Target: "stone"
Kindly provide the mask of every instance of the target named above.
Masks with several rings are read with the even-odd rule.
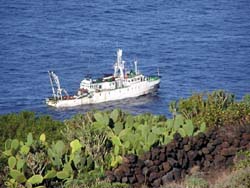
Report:
[[[137,167],[142,168],[146,165],[145,164],[143,160],[139,159],[138,158],[136,165]]]
[[[168,158],[167,162],[169,162],[170,166],[174,167],[175,166],[177,165],[177,161],[176,160],[172,158]]]
[[[226,158],[225,157],[220,155],[216,155],[214,159],[214,163],[216,167],[217,166],[220,167],[221,163],[223,163],[224,162]]]
[[[158,148],[153,148],[151,151],[151,158],[152,160],[156,160],[159,159],[159,155],[160,151]]]
[[[156,188],[160,187],[161,183],[161,178],[155,180],[154,181],[151,185],[154,187],[158,187]]]
[[[148,171],[150,172],[148,173],[156,172],[160,171],[159,170],[158,166],[153,166],[151,167],[150,167]]]
[[[198,155],[198,151],[194,150],[196,151],[191,151],[193,150],[190,151],[187,153],[189,161],[190,160],[191,161],[195,160],[195,159]]]
[[[242,147],[246,146],[249,142],[246,140],[241,140],[240,143],[241,148]]]
[[[136,180],[135,176],[130,177],[127,179],[129,179],[129,183],[132,184],[136,182]]]
[[[240,140],[236,139],[235,138],[232,145],[235,147],[239,147],[240,145]]]
[[[123,177],[121,181],[123,182],[121,183],[128,183],[128,177]]]
[[[188,152],[189,150],[190,152],[191,146],[190,145],[184,145],[184,151]]]
[[[189,140],[189,137],[187,137],[183,138],[183,141],[182,141],[184,145],[187,145]]]
[[[158,173],[156,172],[152,172],[151,174],[150,172],[149,179],[148,177],[149,182],[153,182],[154,180],[158,178]]]
[[[161,151],[159,158],[160,161],[163,162],[166,160],[166,156],[164,152],[163,154]]]
[[[169,162],[166,162],[162,163],[162,164],[164,172],[166,172],[166,173],[170,171],[172,168],[172,167]]]
[[[208,149],[209,148],[202,148],[202,152],[205,156],[206,155],[210,153]]]
[[[127,158],[130,164],[131,163],[136,163],[138,158],[139,157],[133,154],[129,154],[124,157]]]
[[[236,148],[232,147],[228,148],[226,148],[222,149],[221,154],[221,155],[226,156],[234,156],[236,154],[237,150]]]
[[[248,133],[243,133],[242,135],[242,139],[248,141],[250,141],[250,134]]]
[[[205,158],[207,161],[213,161],[213,156],[211,155],[206,155]]]
[[[174,179],[174,177],[172,172],[170,172],[168,173],[161,178],[162,182],[163,185],[167,183],[172,182]]]
[[[180,180],[181,178],[181,170],[177,168],[173,168],[172,174],[173,173],[174,180]]]
[[[211,143],[215,146],[222,144],[222,140],[220,138],[218,138],[216,139]]]
[[[145,182],[145,177],[142,175],[136,175],[137,182],[141,184]]]
[[[222,148],[229,148],[230,146],[228,142],[223,142],[221,145]]]
[[[106,170],[105,175],[110,182],[115,182],[116,180],[115,176],[114,176],[112,171],[107,171]]]
[[[135,168],[134,174],[136,174],[137,175],[142,173],[142,170],[141,169],[137,167],[138,168]]]
[[[153,161],[154,165],[158,166],[159,164],[160,166],[161,162],[160,160],[157,160]]]
[[[150,167],[154,165],[153,161],[151,160],[147,160],[144,162],[147,167]]]

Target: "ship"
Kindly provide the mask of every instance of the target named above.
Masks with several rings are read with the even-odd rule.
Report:
[[[60,82],[58,76],[52,71],[48,71],[51,86],[52,90],[52,97],[46,98],[46,104],[58,108],[73,107],[82,105],[100,103],[117,100],[120,100],[128,98],[137,97],[151,93],[155,92],[159,87],[160,83],[160,79],[159,70],[157,75],[146,76],[141,73],[138,69],[137,61],[134,61],[134,66],[133,70],[128,71],[125,67],[125,62],[122,58],[122,49],[117,49],[117,59],[113,66],[114,70],[114,73],[110,75],[106,75],[101,78],[96,79],[92,78],[85,78],[80,82],[80,86],[75,95],[70,96],[67,91],[63,88],[61,88]]]

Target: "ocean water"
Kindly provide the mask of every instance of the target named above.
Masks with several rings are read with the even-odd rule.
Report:
[[[8,1],[0,0],[0,114],[30,110],[34,111],[40,114],[49,114],[58,120],[68,118],[77,113],[83,113],[92,109],[104,109],[121,108],[134,114],[148,112],[169,115],[168,108],[168,103],[179,98],[187,97],[196,92],[220,89],[235,93],[238,99],[250,91],[250,1],[246,0],[182,1],[178,0],[140,1],[129,0],[125,1],[118,1],[110,0],[102,1],[62,0],[58,1],[26,0],[16,0]],[[132,61],[137,59],[140,71],[146,74],[156,74],[158,67],[162,76],[161,84],[158,93],[133,99],[65,109],[54,109],[45,105],[45,98],[52,95],[47,70],[54,70],[60,78],[61,84],[70,94],[74,94],[79,86],[80,81],[89,73],[96,77],[101,76],[105,73],[112,73],[117,48],[123,48],[123,57],[128,66],[132,66]]]

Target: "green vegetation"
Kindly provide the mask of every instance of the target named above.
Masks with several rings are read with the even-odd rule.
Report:
[[[51,142],[54,140],[61,139],[62,137],[60,131],[64,128],[64,124],[62,122],[54,120],[49,116],[42,116],[36,117],[34,112],[29,112],[25,111],[18,114],[11,114],[1,115],[0,118],[0,130],[1,134],[0,141],[0,150],[3,150],[5,141],[8,139],[16,138],[17,139],[24,140],[30,131],[35,137],[37,137],[43,133],[47,134],[48,141]]]
[[[218,90],[220,91],[215,91],[211,93],[201,93],[195,94],[190,97],[186,99],[181,99],[178,101],[173,101],[170,105],[169,110],[174,114],[178,113],[183,115],[187,119],[193,120],[194,124],[197,126],[201,125],[202,122],[205,122],[208,127],[217,126],[224,126],[234,124],[243,124],[250,121],[250,95],[245,95],[241,101],[236,101],[234,95],[230,93],[224,91]]]
[[[111,169],[121,163],[125,154],[135,154],[140,155],[155,146],[164,145],[168,143],[173,139],[173,135],[177,132],[183,137],[197,135],[198,133],[206,131],[207,127],[220,126],[225,126],[231,124],[238,125],[250,123],[250,95],[246,95],[241,101],[236,101],[234,95],[221,91],[205,94],[196,94],[187,99],[182,99],[176,102],[170,103],[170,109],[173,114],[173,119],[167,119],[162,115],[143,114],[135,116],[117,109],[110,111],[91,111],[84,114],[79,114],[64,122],[55,121],[48,116],[37,116],[32,112],[22,112],[18,114],[9,114],[0,116],[1,145],[0,146],[1,155],[0,160],[0,184],[4,182],[6,187],[56,187],[108,187],[125,187],[128,185],[120,184],[111,184],[103,179],[105,170]],[[237,170],[238,174],[236,174],[238,178],[248,178],[247,174],[249,166],[249,153],[243,153],[245,158],[238,163]],[[188,177],[184,183],[190,187],[207,187],[207,183],[198,177]],[[236,185],[236,181],[231,183]]]

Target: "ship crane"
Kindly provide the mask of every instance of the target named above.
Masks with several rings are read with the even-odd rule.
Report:
[[[57,75],[52,71],[48,71],[49,76],[52,89],[53,96],[55,100],[57,99],[61,99],[62,101],[62,91],[67,95],[65,96],[69,96],[67,91],[63,88],[61,88],[59,79]],[[54,83],[56,85],[54,87]],[[55,87],[56,86],[56,89],[55,91]]]

